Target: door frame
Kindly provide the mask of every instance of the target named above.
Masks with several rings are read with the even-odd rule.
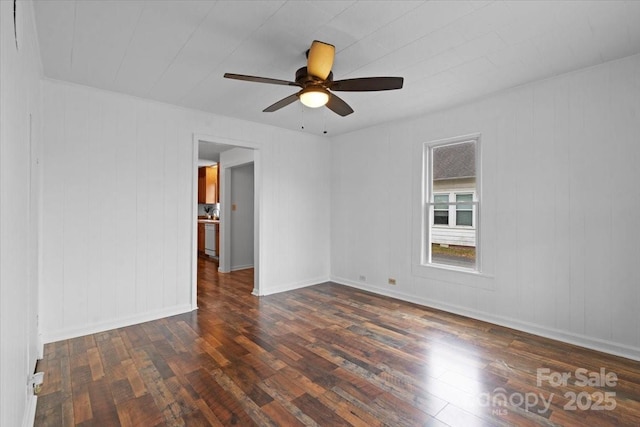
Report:
[[[191,164],[192,186],[191,196],[192,206],[191,219],[192,223],[191,244],[191,302],[192,310],[197,309],[197,246],[198,186],[198,146],[200,142],[221,144],[253,150],[254,176],[254,284],[253,295],[260,295],[261,271],[260,267],[261,251],[261,241],[260,212],[262,196],[262,170],[260,145],[254,142],[245,141],[210,135],[194,133],[192,143],[192,160]],[[220,248],[226,247],[228,228],[221,224],[220,231]],[[222,206],[221,215],[221,221],[224,225],[224,206]],[[220,195],[224,197],[225,192],[222,187]]]

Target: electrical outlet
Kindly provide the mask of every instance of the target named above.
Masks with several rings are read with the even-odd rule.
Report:
[[[366,276],[362,275],[359,275],[359,281],[364,282],[366,282]]]
[[[396,279],[394,278],[389,278],[388,280],[388,284],[391,285],[396,285]]]
[[[44,373],[42,372],[38,372],[31,375],[28,378],[28,385],[31,389],[36,396],[41,390],[44,380]]]

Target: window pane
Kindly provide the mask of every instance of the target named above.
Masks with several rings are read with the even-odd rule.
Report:
[[[456,226],[472,226],[472,214],[473,204],[457,204],[456,207]],[[469,201],[470,203],[473,199],[473,194],[456,194],[456,200],[458,203],[465,202]]]
[[[473,200],[473,195],[471,194],[456,194],[456,202],[460,203],[461,202],[472,202]],[[469,204],[461,204],[463,205],[458,205],[458,209],[461,210],[471,210],[473,205]]]
[[[475,141],[467,141],[469,142],[456,143],[433,148],[433,181],[450,180],[459,180],[475,178],[476,174],[475,167],[476,161],[475,152],[476,145]]]
[[[434,195],[435,209],[438,210],[448,210],[448,206],[449,198],[448,194],[444,195]]]
[[[475,224],[479,200],[475,194],[477,189],[476,160],[478,141],[474,139],[466,139],[447,144],[432,146],[428,155],[429,162],[424,165],[431,168],[427,175],[431,180],[427,187],[431,193],[430,205],[432,221],[430,230],[426,235],[428,239],[429,260],[432,264],[477,269],[476,261],[476,244],[478,224]]]
[[[434,242],[431,246],[432,263],[467,268],[476,268],[476,248],[467,246],[441,245]]]
[[[444,211],[440,211],[436,210],[435,212],[434,210],[434,224],[437,225],[448,225],[449,223],[449,215],[448,210]]]
[[[461,226],[472,226],[472,211],[462,211],[458,210],[456,213],[456,225]]]

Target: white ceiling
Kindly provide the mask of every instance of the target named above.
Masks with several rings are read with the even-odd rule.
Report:
[[[216,163],[220,161],[220,153],[238,147],[223,144],[207,142],[199,141],[198,148],[198,159],[207,162],[207,165],[211,165],[212,163]],[[200,166],[205,164],[199,165]]]
[[[324,129],[334,135],[459,104],[501,90],[640,52],[640,1],[239,1],[136,1],[40,0],[34,4],[45,76],[275,126],[321,134]],[[341,92],[340,96],[352,106],[356,113],[342,118],[325,109],[303,109],[299,101],[273,113],[262,113],[263,108],[295,92],[295,88],[223,79],[225,71],[294,81],[295,71],[306,63],[305,52],[314,38],[336,45],[334,79],[388,75],[405,77],[404,89],[397,91],[361,93]]]

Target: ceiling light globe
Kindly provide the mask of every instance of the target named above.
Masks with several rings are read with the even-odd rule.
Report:
[[[299,96],[300,101],[306,106],[310,108],[317,108],[326,105],[329,100],[329,93],[323,88],[315,87],[307,88],[302,91]]]

